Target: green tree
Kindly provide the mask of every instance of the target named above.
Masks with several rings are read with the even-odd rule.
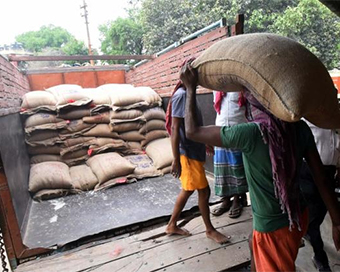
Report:
[[[46,26],[42,26],[38,31],[31,31],[21,34],[16,37],[16,41],[22,43],[25,49],[34,52],[41,52],[43,48],[51,47],[54,48],[60,48],[62,44],[65,44],[73,38],[74,38],[68,31],[60,27],[58,27],[51,25]]]
[[[301,0],[297,7],[290,7],[280,16],[276,19],[274,24],[270,27],[270,31],[289,37],[299,42],[305,46],[321,60],[328,69],[331,69],[339,65],[339,61],[340,29],[340,19],[325,6],[317,0]]]
[[[138,55],[142,54],[143,48],[143,28],[134,19],[130,18],[119,18],[114,21],[100,26],[99,25],[99,29],[101,36],[101,51],[106,54],[113,55]],[[115,63],[126,63],[126,61],[115,61]]]
[[[297,5],[298,0],[263,0],[259,1],[249,0],[240,1],[236,0],[199,0],[195,1],[183,0],[143,0],[141,7],[141,22],[145,30],[143,38],[146,49],[150,52],[156,52],[179,40],[179,39],[223,18],[226,18],[229,24],[234,24],[235,16],[239,13],[243,13],[246,19],[245,30],[247,33],[256,32],[264,32],[287,7]]]

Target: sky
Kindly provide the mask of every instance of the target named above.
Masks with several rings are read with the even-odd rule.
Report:
[[[1,12],[0,21],[0,45],[13,43],[16,36],[25,32],[39,30],[41,26],[52,24],[55,26],[59,26],[65,29],[73,35],[79,40],[84,41],[86,46],[88,45],[87,33],[86,31],[85,18],[80,16],[84,9],[79,9],[83,4],[83,0],[0,0],[0,7]],[[127,5],[127,0],[86,0],[87,5],[90,36],[92,47],[99,49],[100,44],[98,26],[119,17],[126,17],[126,13],[124,9]]]

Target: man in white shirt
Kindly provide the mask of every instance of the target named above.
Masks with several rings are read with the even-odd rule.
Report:
[[[309,225],[305,239],[308,240],[313,248],[314,254],[312,260],[316,268],[320,271],[331,271],[327,255],[323,248],[324,247],[320,231],[320,226],[324,219],[327,212],[327,209],[319,193],[306,163],[304,163],[301,170],[300,183],[300,187],[308,204],[309,212]],[[305,120],[311,129],[316,143],[317,148],[324,166],[324,171],[328,178],[330,186],[334,189],[336,181],[335,178],[338,162],[340,158],[340,137],[336,130],[329,130],[320,128]]]

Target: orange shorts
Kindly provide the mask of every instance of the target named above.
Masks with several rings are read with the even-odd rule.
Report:
[[[208,186],[208,182],[206,178],[204,166],[204,162],[199,161],[192,159],[189,158],[184,155],[180,155],[181,171],[180,182],[181,180],[182,188],[186,191],[192,191],[206,188]]]
[[[300,221],[301,231],[299,231],[296,225],[290,232],[289,227],[285,227],[272,232],[264,233],[253,230],[253,243],[252,241],[254,259],[257,272],[278,271],[296,271],[295,264],[302,237],[305,235],[308,225],[308,210],[306,209],[302,215]]]

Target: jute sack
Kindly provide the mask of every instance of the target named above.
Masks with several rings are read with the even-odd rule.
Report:
[[[147,121],[155,119],[164,120],[165,122],[166,114],[165,116],[165,112],[162,108],[158,107],[153,107],[155,108],[151,108],[144,111],[143,114],[145,118]]]
[[[30,164],[36,164],[49,161],[61,161],[61,157],[58,155],[51,155],[47,154],[44,154],[40,155],[36,155],[30,158]]]
[[[97,124],[97,125],[88,131],[87,131],[82,135],[89,137],[104,137],[115,138],[119,138],[119,137],[118,133],[114,132],[112,132],[110,126],[107,124]]]
[[[62,161],[69,166],[71,166],[83,163],[89,158],[88,151],[87,147],[82,147],[84,148],[81,148],[65,154],[61,157]]]
[[[62,143],[62,147],[69,147],[82,145],[86,143],[95,139],[95,137],[77,137],[75,138],[65,139]]]
[[[318,58],[302,45],[291,39],[274,34],[262,33],[240,35],[224,39],[215,43],[200,55],[191,65],[198,70],[199,84],[204,87],[215,90],[230,91],[234,89],[231,85],[245,86],[262,105],[277,117],[288,122],[298,121],[302,117],[322,128],[340,128],[340,116],[336,92],[331,78],[327,70]]]
[[[170,138],[164,138],[162,139],[158,139],[153,141],[148,144],[145,150],[147,155],[152,159],[154,166],[158,169],[162,169],[166,167],[171,165],[173,160],[173,155],[171,147],[171,143]]]
[[[146,122],[144,126],[139,130],[141,134],[147,133],[154,130],[166,130],[165,127],[165,121],[156,119],[152,120],[150,120]]]
[[[141,143],[142,146],[145,146],[150,142],[157,139],[164,138],[169,136],[168,132],[165,130],[154,130],[145,134],[145,140],[142,140]]]
[[[138,130],[142,128],[143,127],[143,123],[138,121],[134,121],[136,122],[127,122],[114,124],[110,124],[110,127],[111,131],[120,132],[127,132],[133,130]]]
[[[148,105],[149,107],[160,106],[162,105],[162,100],[161,98],[152,88],[148,87],[135,87],[135,90],[140,94],[143,99]]]
[[[59,155],[61,150],[61,147],[58,145],[54,145],[50,146],[27,146],[27,150],[28,154],[33,155],[50,154]]]
[[[36,192],[43,189],[67,189],[72,187],[71,178],[69,172],[69,168],[65,163],[59,162],[53,161],[55,162],[44,162],[37,164],[32,165],[30,170],[29,183],[29,192]]]
[[[24,109],[31,109],[38,108],[42,106],[51,106],[55,108],[57,101],[55,97],[50,93],[45,91],[32,91],[27,93],[23,96],[22,101],[21,108]]]
[[[110,153],[100,154],[93,157],[87,160],[86,164],[91,167],[92,170],[99,180],[99,185],[113,178],[118,177],[126,176],[132,173],[136,167],[117,153],[112,152]]]
[[[65,196],[73,192],[75,190],[67,189],[44,189],[35,193],[33,197],[34,200],[39,202],[45,200],[53,199]]]
[[[33,146],[51,146],[61,142],[61,140],[57,131],[53,130],[36,130],[38,131],[33,131],[32,133],[25,135],[25,141],[28,145]]]
[[[25,133],[28,135],[30,135],[32,132],[40,130],[57,130],[62,129],[68,126],[68,121],[64,120],[61,120],[61,121],[54,123],[48,123],[35,126],[30,127],[26,127],[25,129]]]
[[[82,118],[83,122],[87,123],[96,124],[104,123],[105,124],[109,124],[110,122],[110,112],[108,111],[91,116],[86,116]]]
[[[57,101],[57,105],[61,105],[70,104],[74,103],[78,101],[85,101],[90,100],[90,98],[86,96],[86,94],[82,92],[82,87],[78,85],[74,84],[60,84],[46,89],[46,91],[54,95],[54,96]]]
[[[131,131],[120,133],[119,134],[119,138],[126,141],[141,141],[145,140],[145,136],[138,132],[140,131],[136,130],[135,131]]]
[[[92,100],[92,103],[94,106],[111,105],[111,100],[109,95],[108,92],[100,88],[83,88],[82,92],[88,97]]]
[[[90,154],[90,156],[101,153],[108,150],[115,151],[119,152],[128,149],[128,146],[126,142],[120,139],[102,138],[97,138],[92,141],[91,142],[91,146],[90,144],[88,154]]]
[[[70,167],[70,174],[72,182],[72,186],[73,188],[85,191],[87,190],[91,190],[98,184],[98,180],[97,178],[92,171],[90,167],[85,164],[81,164],[83,165],[79,165]]]
[[[77,119],[79,120],[73,120],[68,122],[67,126],[61,130],[60,130],[59,134],[61,138],[75,137],[76,136],[84,135],[84,133],[90,130],[96,126],[97,125],[93,124],[84,123],[82,119]]]
[[[94,191],[98,191],[105,190],[117,185],[122,184],[127,184],[132,183],[138,181],[134,178],[128,178],[125,176],[121,177],[117,177],[109,180],[104,183],[100,184],[97,184],[94,190]]]
[[[136,167],[133,172],[133,173],[127,177],[139,179],[150,177],[154,177],[162,175],[161,171],[156,169],[151,160],[146,154],[142,154],[144,155],[131,155],[123,157],[133,164],[137,166]]]
[[[90,116],[91,115],[91,111],[89,107],[88,106],[84,106],[82,107],[76,107],[69,109],[64,110],[64,109],[59,111],[58,116],[59,117],[63,119],[68,120],[81,119],[86,116]]]
[[[38,126],[41,125],[52,123],[56,123],[64,121],[60,118],[58,118],[56,114],[52,113],[37,113],[28,117],[25,121],[25,128]]]
[[[129,149],[133,152],[131,153],[138,153],[142,152],[142,147],[140,142],[138,141],[129,141],[127,142],[128,148]]]

